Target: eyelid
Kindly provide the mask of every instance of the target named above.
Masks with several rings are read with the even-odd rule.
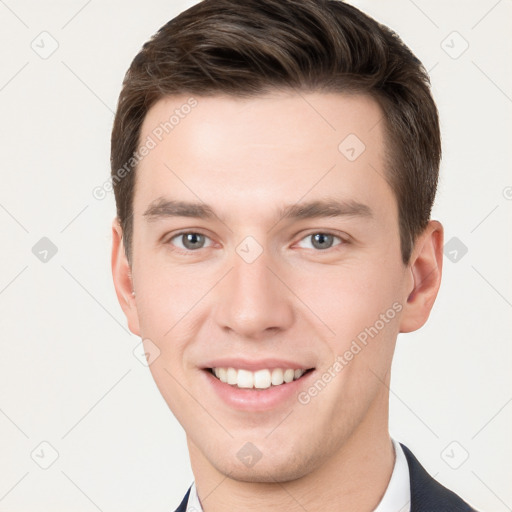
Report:
[[[315,234],[319,234],[330,235],[336,238],[340,239],[341,242],[327,249],[323,250],[313,250],[318,253],[327,253],[332,250],[335,250],[336,247],[349,243],[350,239],[349,235],[341,232],[330,230],[332,229],[314,229],[302,235],[298,242],[302,241],[306,238]]]
[[[164,237],[164,245],[168,244],[173,245],[173,249],[183,254],[189,254],[198,253],[200,249],[206,249],[212,247],[213,243],[206,247],[203,247],[194,251],[195,250],[189,250],[174,246],[174,244],[171,244],[171,240],[181,235],[188,234],[199,234],[203,236],[213,242],[210,236],[205,233],[200,229],[185,229],[178,232],[173,233],[168,237]]]

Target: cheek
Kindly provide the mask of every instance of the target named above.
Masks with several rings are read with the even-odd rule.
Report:
[[[320,272],[311,280],[296,279],[295,288],[299,297],[303,297],[304,301],[313,313],[328,327],[325,331],[328,335],[326,339],[335,339],[334,344],[337,349],[341,350],[361,333],[377,323],[379,330],[389,331],[388,327],[397,325],[397,309],[402,309],[395,304],[399,300],[400,294],[399,276],[394,268],[384,268],[379,265],[364,264],[345,267],[331,267],[323,271],[323,277]],[[381,315],[385,315],[385,330],[381,324]]]
[[[177,268],[167,266],[157,259],[148,255],[144,255],[141,259],[145,263],[134,268],[134,274],[137,278],[136,286],[137,292],[137,308],[142,332],[161,338],[170,337],[175,331],[180,330],[196,304],[213,284],[213,276],[210,283],[207,275],[201,274],[200,279],[198,271],[191,268]]]

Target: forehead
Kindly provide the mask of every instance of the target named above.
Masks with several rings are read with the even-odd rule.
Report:
[[[385,147],[383,134],[382,111],[376,101],[365,95],[348,95],[333,93],[274,93],[268,95],[242,99],[229,96],[196,97],[176,96],[163,98],[150,109],[143,123],[139,143],[151,148],[139,162],[136,174],[134,213],[141,215],[148,203],[162,196],[214,203],[226,209],[231,206],[241,213],[246,209],[267,208],[269,204],[294,203],[307,196],[309,200],[336,193],[340,199],[374,203],[377,209],[395,200],[385,178]]]

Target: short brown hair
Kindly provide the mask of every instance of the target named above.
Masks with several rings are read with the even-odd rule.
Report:
[[[369,94],[378,102],[384,113],[384,128],[388,149],[386,178],[397,198],[402,259],[407,265],[416,238],[427,226],[436,192],[441,154],[441,141],[437,108],[431,95],[429,77],[422,64],[394,32],[352,6],[337,0],[203,0],[167,23],[143,46],[126,73],[116,112],[111,139],[111,171],[119,220],[122,228],[125,252],[130,263],[133,228],[133,202],[136,166],[133,156],[138,147],[142,123],[149,109],[160,99],[169,95],[188,94],[207,96],[218,94],[251,97],[273,90],[289,90]]]

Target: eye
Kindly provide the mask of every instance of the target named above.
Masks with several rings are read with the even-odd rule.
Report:
[[[317,249],[321,251],[330,249],[333,245],[334,239],[339,239],[340,243],[334,245],[339,245],[345,242],[342,238],[331,233],[319,232],[311,233],[302,239],[301,242],[310,239],[311,241],[311,246],[305,248],[310,248]]]
[[[205,241],[210,240],[206,235],[196,232],[182,232],[170,238],[167,243],[169,243],[184,251],[192,251],[210,246],[211,245],[205,245]],[[172,242],[177,239],[177,242]]]

